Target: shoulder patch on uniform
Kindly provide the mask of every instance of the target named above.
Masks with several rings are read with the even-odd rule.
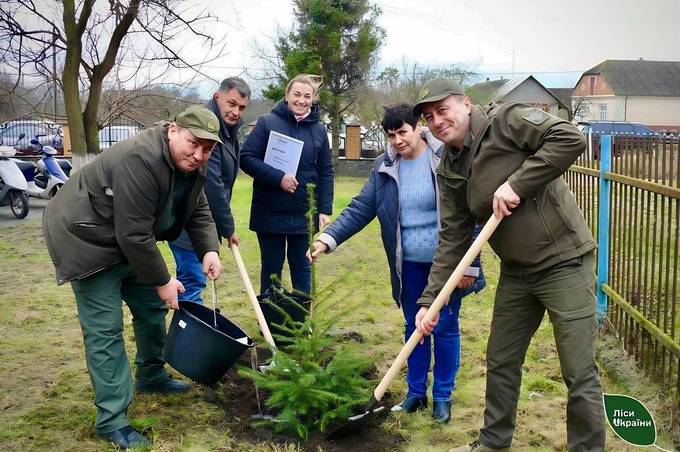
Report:
[[[543,124],[550,116],[549,114],[537,108],[530,108],[525,110],[521,117],[525,120],[532,123],[532,124],[539,125]]]

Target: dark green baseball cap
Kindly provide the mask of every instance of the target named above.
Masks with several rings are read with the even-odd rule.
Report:
[[[224,144],[219,136],[219,128],[220,130],[219,120],[213,112],[204,107],[195,105],[188,108],[176,116],[175,123],[179,126],[189,130],[192,134],[198,138],[215,141]]]
[[[419,117],[422,112],[422,106],[427,103],[439,101],[451,95],[466,95],[460,84],[454,80],[449,78],[435,78],[429,80],[424,84],[419,96],[419,101],[414,106],[412,112],[413,115]]]

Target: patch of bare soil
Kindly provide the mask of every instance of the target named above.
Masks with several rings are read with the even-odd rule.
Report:
[[[251,366],[251,353],[245,353],[235,367],[231,368],[219,382],[211,387],[203,386],[205,400],[220,406],[224,411],[226,421],[232,434],[241,441],[256,443],[268,442],[294,445],[305,451],[321,451],[338,452],[350,450],[375,451],[387,451],[394,450],[404,441],[403,437],[391,434],[380,428],[379,419],[356,434],[339,440],[329,440],[323,432],[312,432],[304,441],[295,436],[289,436],[275,432],[265,427],[251,425],[258,420],[252,416],[268,414],[264,403],[268,395],[263,390],[259,391],[260,406],[259,408],[253,382],[237,373],[238,365]],[[270,351],[258,349],[258,361],[262,363],[268,361]],[[386,406],[391,406],[394,402],[389,393],[382,399]],[[376,371],[372,368],[370,377],[376,377]],[[329,427],[328,432],[333,431],[334,427]]]

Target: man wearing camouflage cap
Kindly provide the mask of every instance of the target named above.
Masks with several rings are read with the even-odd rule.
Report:
[[[97,434],[123,448],[150,446],[148,440],[130,426],[126,413],[133,396],[132,378],[124,344],[122,302],[126,303],[132,314],[136,345],[136,391],[143,392],[181,393],[190,389],[188,384],[170,378],[165,370],[162,355],[166,331],[165,318],[168,308],[178,309],[178,293],[184,291],[182,284],[170,275],[156,242],[175,239],[184,227],[203,263],[203,271],[213,279],[219,276],[221,267],[218,255],[219,245],[214,224],[202,188],[204,181],[204,166],[216,142],[220,142],[218,118],[204,107],[193,106],[178,115],[174,121],[148,129],[129,139],[115,144],[91,163],[75,173],[48,205],[43,216],[43,227],[48,249],[55,267],[58,285],[71,281],[85,344],[86,360],[95,394]]]
[[[504,218],[489,241],[502,264],[487,347],[486,407],[479,439],[452,451],[482,451],[506,450],[510,447],[514,431],[524,358],[531,339],[547,311],[552,324],[563,378],[568,388],[567,417],[567,446],[570,451],[604,450],[605,437],[602,392],[595,361],[594,345],[597,332],[592,254],[596,244],[562,175],[585,149],[585,138],[572,124],[527,105],[514,103],[482,106],[473,105],[457,82],[441,78],[426,82],[413,112],[424,116],[430,130],[445,146],[437,174],[440,189],[441,223],[439,242],[426,288],[418,302],[422,306],[416,318],[416,325],[423,334],[430,334],[437,321],[424,322],[424,314],[471,243],[471,232],[475,222],[484,222],[493,214]]]

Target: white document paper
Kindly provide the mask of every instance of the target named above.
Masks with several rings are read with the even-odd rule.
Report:
[[[271,131],[269,137],[263,162],[288,174],[296,175],[304,143],[304,142],[277,132]]]
[[[468,276],[479,277],[480,273],[480,268],[478,267],[474,267],[470,266],[472,267],[468,267],[464,273],[465,276]]]

